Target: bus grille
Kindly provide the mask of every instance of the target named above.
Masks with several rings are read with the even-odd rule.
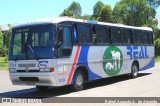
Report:
[[[20,77],[18,78],[22,81],[38,81],[40,80],[36,77]]]
[[[26,71],[29,72],[41,72],[38,70],[28,70],[30,71]],[[17,72],[27,72],[24,70],[17,70]]]
[[[34,63],[32,64],[18,64],[18,67],[36,67],[36,64]]]

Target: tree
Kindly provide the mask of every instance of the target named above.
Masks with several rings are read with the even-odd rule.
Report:
[[[99,21],[108,22],[112,22],[112,10],[110,5],[106,5],[102,7],[100,14],[100,18],[98,19]]]
[[[72,11],[68,10],[69,9],[64,9],[64,11],[59,15],[62,16],[73,16],[73,15]]]
[[[83,19],[88,20],[92,20],[92,15],[91,15],[86,14],[80,17]]]
[[[4,40],[3,35],[4,35],[0,30],[0,57],[2,55],[3,56],[7,56],[8,54],[9,43],[10,37],[12,26],[9,24],[8,23],[9,30],[5,32],[5,42],[3,42],[3,38]]]
[[[74,17],[75,16],[81,16],[82,12],[82,10],[80,4],[74,1],[72,3],[68,8],[68,10],[72,11]]]
[[[157,8],[160,6],[160,0],[144,0],[148,5],[156,9]]]
[[[64,10],[60,15],[61,16],[72,16],[78,18],[81,16],[82,12],[82,10],[80,4],[74,1],[73,1],[71,5],[67,7],[69,8],[65,9]]]
[[[137,26],[141,26],[150,27],[153,29],[154,35],[154,37],[155,39],[158,32],[158,30],[157,26],[158,22],[159,21],[155,20],[156,12],[155,8],[152,8],[154,7],[148,5],[144,0],[122,0],[116,4],[113,11],[113,15],[114,19],[113,17],[115,23],[120,23],[128,25]]]
[[[156,18],[155,17],[156,13],[155,9],[147,5],[147,3],[142,0],[122,0],[115,5],[113,15],[114,13],[114,22],[119,23],[130,25],[137,26],[142,26],[146,24],[150,17],[150,19]]]
[[[155,53],[156,55],[160,55],[160,38],[159,38],[155,40]]]
[[[103,2],[99,1],[94,5],[93,10],[93,17],[98,18],[100,15],[101,10],[104,5]]]
[[[4,54],[3,45],[3,34],[0,30],[0,57]]]

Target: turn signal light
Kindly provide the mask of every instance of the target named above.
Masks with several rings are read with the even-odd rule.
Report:
[[[53,67],[48,69],[50,69],[50,72],[54,72],[54,68]]]

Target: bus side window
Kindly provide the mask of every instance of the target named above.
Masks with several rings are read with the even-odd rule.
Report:
[[[123,29],[125,28],[121,29],[121,33],[123,44],[131,44],[131,30],[129,29]]]
[[[73,35],[74,43],[78,43],[77,32],[76,26],[74,26],[73,31]]]
[[[121,42],[121,35],[120,28],[113,27],[112,29],[111,27],[111,35],[112,43],[115,44],[120,44]]]
[[[93,39],[93,43],[97,43],[97,39],[96,30],[95,26],[92,26],[92,33]]]
[[[149,39],[148,37],[149,43],[150,45],[154,44],[153,39],[153,32],[149,32]]]
[[[148,32],[144,31],[143,32],[143,43],[146,44],[144,45],[149,44],[148,36]]]
[[[82,44],[92,43],[92,40],[91,29],[90,25],[78,23],[77,26],[77,32],[78,38],[78,42]]]
[[[71,32],[71,28],[69,27],[62,27],[64,26],[60,27],[62,26],[59,27],[58,42],[57,41],[58,45],[57,48],[58,46],[58,57],[69,57],[71,55],[72,47]]]
[[[141,46],[143,43],[143,31],[139,31],[139,37]]]
[[[96,37],[97,43],[108,43],[109,41],[109,36],[107,28],[104,26],[97,26],[95,27],[96,33]]]
[[[142,31],[136,30],[134,30],[134,36],[133,34],[134,44],[140,45],[141,44],[143,44],[143,36]]]

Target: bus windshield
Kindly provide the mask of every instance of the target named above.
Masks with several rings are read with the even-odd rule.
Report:
[[[10,43],[9,60],[20,60],[37,59],[47,59],[54,58],[54,40],[56,32],[56,30],[55,25],[51,24],[47,24],[49,25],[41,25],[31,26],[23,27],[13,28],[12,30],[12,34]]]

